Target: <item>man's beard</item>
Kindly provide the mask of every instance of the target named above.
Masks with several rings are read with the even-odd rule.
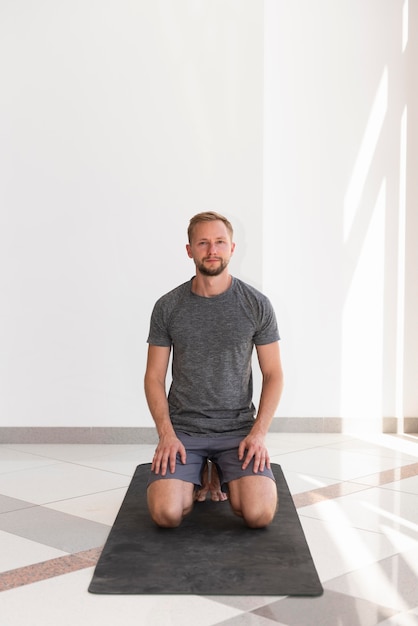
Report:
[[[196,264],[197,268],[201,274],[208,276],[217,276],[221,274],[226,268],[230,260],[225,260],[217,257],[217,261],[220,261],[219,265],[213,267],[209,267],[204,264],[204,262],[198,263]]]

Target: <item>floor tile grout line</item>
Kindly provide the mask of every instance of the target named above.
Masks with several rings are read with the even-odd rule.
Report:
[[[337,498],[354,493],[385,485],[418,475],[418,463],[414,463],[405,466],[401,466],[373,474],[359,477],[354,480],[347,480],[304,492],[292,495],[296,508],[300,508],[323,501]],[[372,483],[361,483],[366,479]]]
[[[115,487],[108,489],[90,492],[85,494],[67,497],[68,498],[62,498],[58,500],[49,501],[33,505],[36,506],[43,507],[52,510],[58,510],[50,506],[53,505],[65,502],[69,502],[83,498],[91,498],[89,497],[110,493],[114,491],[125,490],[125,493],[129,486],[129,482],[127,486],[124,485],[119,487]],[[81,516],[75,515],[75,517],[79,517]],[[67,513],[67,515],[74,515]],[[101,522],[95,522],[98,523],[103,523]],[[133,478],[131,476],[130,480]]]
[[[54,459],[50,458],[51,462],[44,465],[39,465],[35,467],[28,467],[10,471],[4,472],[0,472],[0,475],[4,475],[4,476],[26,472],[29,470],[37,471],[35,470],[43,470],[52,466],[57,465],[65,466],[66,465],[73,466],[97,472],[102,472],[106,474],[111,474],[117,476],[122,476],[128,479],[132,477],[134,470],[129,474],[121,472],[117,472],[107,469],[100,468],[93,465],[88,465],[84,462],[65,460]],[[151,463],[151,461],[147,461],[147,463]],[[41,457],[46,459],[48,457]]]
[[[361,479],[372,479],[378,476],[379,480],[379,484],[376,486],[380,486],[392,482],[397,482],[404,479],[418,475],[418,462],[417,462],[406,465],[402,465],[391,469],[386,470],[370,475],[363,476],[356,479],[350,482],[357,483],[361,483]]]

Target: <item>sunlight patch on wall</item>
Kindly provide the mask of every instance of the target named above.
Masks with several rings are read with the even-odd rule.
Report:
[[[381,132],[387,111],[388,101],[388,69],[385,67],[382,74],[365,131],[344,200],[344,243],[348,240],[360,203],[367,178]]]
[[[363,418],[376,420],[382,416],[382,374],[383,352],[383,320],[385,229],[386,192],[386,179],[382,183],[349,289],[347,295],[343,312],[342,329],[342,381],[341,412],[342,418]]]

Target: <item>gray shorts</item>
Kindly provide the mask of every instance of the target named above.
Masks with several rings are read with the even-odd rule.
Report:
[[[238,459],[238,447],[244,437],[243,435],[238,436],[202,437],[191,436],[181,432],[175,433],[185,447],[187,456],[186,464],[182,464],[179,455],[177,455],[175,472],[171,473],[168,468],[165,476],[151,472],[148,481],[148,485],[157,480],[174,478],[192,483],[197,486],[201,486],[202,473],[208,459],[214,463],[217,468],[223,492],[227,490],[227,484],[231,481],[246,476],[267,476],[273,480],[275,480],[272,470],[267,468],[254,474],[253,469],[253,462],[252,460],[244,471],[242,467],[243,461]]]

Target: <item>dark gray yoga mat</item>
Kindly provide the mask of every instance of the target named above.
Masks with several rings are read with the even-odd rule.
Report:
[[[88,591],[99,594],[156,594],[318,596],[324,592],[310,553],[298,515],[280,466],[272,463],[279,495],[279,509],[272,524],[268,528],[254,530],[247,528],[242,520],[233,514],[228,502],[196,502],[192,513],[185,518],[181,526],[175,529],[159,529],[150,519],[146,502],[146,486],[151,464],[138,465],[94,572]]]

